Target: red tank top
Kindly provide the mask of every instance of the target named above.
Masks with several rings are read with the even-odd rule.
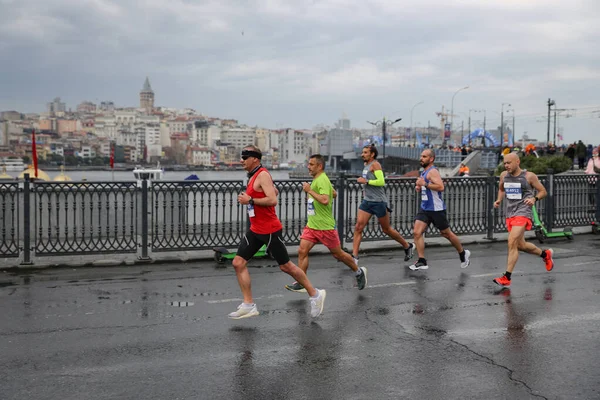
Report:
[[[277,216],[274,206],[264,206],[254,205],[254,217],[250,217],[250,230],[257,234],[270,234],[282,229],[282,225]],[[268,173],[267,169],[262,166],[252,177],[248,183],[246,193],[251,197],[255,199],[260,199],[266,197],[265,193],[254,190],[254,183],[259,174],[264,171]]]

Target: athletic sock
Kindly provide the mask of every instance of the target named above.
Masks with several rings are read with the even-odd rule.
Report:
[[[540,257],[543,259],[547,258],[546,257],[546,250],[542,250]]]
[[[363,272],[361,268],[357,268],[359,269],[355,272],[355,274],[357,277],[361,275]]]
[[[424,263],[422,264],[427,264],[427,262],[425,258],[420,258],[419,257],[418,262]]]
[[[465,253],[466,255],[464,248],[463,251],[459,253],[460,260],[461,262],[465,262]]]
[[[511,277],[512,273],[507,271],[506,270],[505,274],[504,274],[509,281],[511,280]]]

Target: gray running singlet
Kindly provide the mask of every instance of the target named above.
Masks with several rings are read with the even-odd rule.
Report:
[[[526,170],[522,170],[521,174],[517,176],[513,176],[507,173],[504,179],[504,189],[507,202],[507,213],[506,217],[509,218],[517,216],[523,216],[532,219],[532,207],[524,203],[525,199],[534,197],[534,189],[527,180],[526,176],[527,172]]]
[[[387,195],[386,197],[384,186],[373,186],[366,183],[364,189],[364,200],[375,202],[383,202],[387,203]],[[376,161],[374,160],[363,167],[362,177],[366,179],[367,181],[376,179],[375,175],[370,169],[371,165]]]

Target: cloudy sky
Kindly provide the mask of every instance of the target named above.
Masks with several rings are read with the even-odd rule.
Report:
[[[552,97],[560,108],[573,109],[559,119],[559,128],[563,128],[565,140],[583,139],[600,144],[600,1],[589,0],[205,0],[0,0],[0,110],[44,111],[46,102],[59,95],[73,109],[81,100],[113,100],[117,106],[135,106],[145,77],[149,76],[159,106],[190,107],[209,116],[236,118],[243,123],[268,127],[311,128],[318,124],[333,124],[344,112],[356,127],[368,127],[367,120],[403,117],[402,124],[409,125],[413,106],[413,126],[440,125],[436,112],[451,109],[453,96],[461,87],[470,86],[454,96],[454,125],[467,124],[469,110],[486,110],[487,126],[499,126],[501,108],[514,110],[517,133],[545,139],[547,99]],[[470,111],[474,126],[481,124],[484,112]]]

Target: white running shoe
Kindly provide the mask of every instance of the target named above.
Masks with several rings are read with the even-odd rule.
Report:
[[[412,270],[425,270],[429,268],[428,264],[420,261],[418,261],[408,267]]]
[[[463,262],[461,262],[461,268],[467,268],[470,264],[470,256],[471,254],[469,250],[465,250],[465,261]]]
[[[311,305],[311,316],[314,318],[318,317],[323,311],[324,304],[326,296],[326,292],[323,288],[322,290],[316,290],[318,291],[318,295],[316,298],[310,297]]]
[[[240,319],[247,318],[259,315],[256,304],[248,305],[247,305],[243,303],[238,306],[237,311],[228,314],[228,317],[232,319]]]

